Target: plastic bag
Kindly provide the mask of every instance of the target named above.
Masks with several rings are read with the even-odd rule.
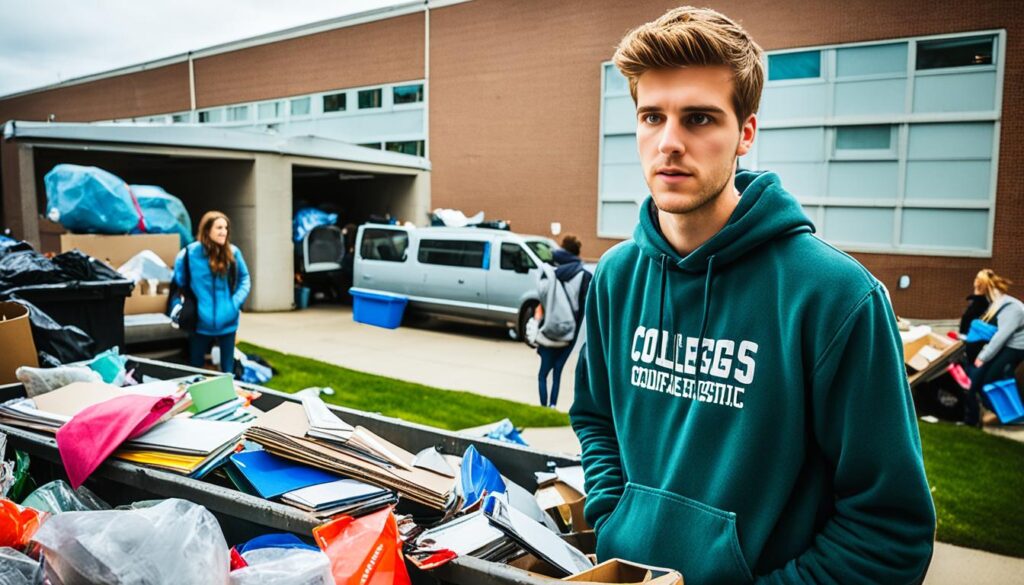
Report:
[[[134,194],[142,211],[147,233],[178,234],[181,247],[185,247],[193,241],[191,219],[180,199],[168,193],[162,187],[150,185],[130,185],[131,193]]]
[[[271,380],[273,376],[272,368],[246,358],[242,358],[241,363],[243,370],[241,378],[243,382],[254,384],[264,384]]]
[[[181,499],[170,499],[146,509],[63,513],[50,518],[36,534],[35,540],[43,546],[45,559],[50,570],[65,583],[103,583],[107,585],[175,585],[183,583],[224,584],[228,582],[229,553],[224,537],[215,517],[203,507]]]
[[[8,498],[14,501],[21,501],[28,494],[36,488],[36,483],[29,473],[30,462],[30,458],[28,454],[24,452],[16,450],[14,453],[14,459],[15,465],[13,475],[14,481],[7,494]]]
[[[0,290],[12,289],[17,287],[59,283],[65,280],[60,268],[49,259],[33,250],[10,252],[0,257]]]
[[[334,213],[329,213],[316,208],[306,207],[298,210],[295,214],[293,220],[293,240],[297,242],[301,241],[313,228],[324,225],[335,225],[338,219],[338,215]]]
[[[982,341],[990,341],[998,330],[997,326],[979,319],[974,319],[971,323],[965,339],[966,343],[972,343]]]
[[[22,505],[53,514],[87,511],[109,510],[110,506],[85,487],[81,486],[76,490],[72,490],[69,484],[62,480],[55,480],[37,489],[22,501]]]
[[[116,269],[122,277],[135,281],[154,279],[163,282],[167,282],[173,279],[173,271],[157,254],[150,250],[143,250]]]
[[[463,508],[469,508],[481,501],[487,493],[505,493],[506,486],[498,470],[492,462],[478,452],[472,444],[464,452],[461,468],[461,489],[465,502]]]
[[[248,565],[230,573],[230,585],[334,585],[329,558],[319,550],[287,548],[259,548],[241,554]]]
[[[44,178],[47,200],[46,209],[47,217],[52,221],[59,223],[72,232],[115,234],[125,234],[139,227],[141,219],[127,184],[119,177],[100,168],[58,163]]]
[[[88,363],[88,367],[102,377],[103,382],[117,386],[123,386],[126,372],[125,367],[127,359],[119,354],[119,347],[115,346],[97,355]]]
[[[77,366],[61,366],[53,368],[37,368],[26,366],[21,366],[15,370],[16,377],[25,387],[27,396],[31,398],[65,386],[74,382],[84,382],[99,383],[103,381],[100,374],[87,367]]]
[[[379,511],[359,518],[343,515],[328,523],[315,528],[312,532],[317,543],[330,559],[332,574],[337,585],[411,585],[402,554],[397,524],[392,512],[393,505]]]
[[[256,537],[237,547],[239,553],[243,554],[256,550],[266,548],[293,549],[302,549],[316,551],[320,550],[318,547],[308,544],[300,539],[296,535],[289,533],[271,533]]]
[[[518,445],[528,446],[528,444],[514,426],[510,420],[506,418],[501,421],[485,435],[488,438]]]
[[[29,308],[29,316],[33,339],[36,348],[40,355],[40,363],[56,366],[61,364],[91,359],[95,354],[95,342],[90,336],[76,326],[63,326],[59,324],[32,303],[20,298],[15,295],[11,299]],[[51,356],[56,363],[48,359],[43,359],[44,354]]]
[[[124,280],[121,275],[104,262],[90,256],[77,249],[73,249],[53,257],[53,262],[58,268],[62,277],[61,282],[72,281],[87,281],[92,282],[101,281]]]
[[[18,549],[22,549],[32,540],[44,518],[42,514],[34,509],[21,507],[9,499],[0,499],[0,547],[12,547]]]
[[[42,582],[42,572],[40,562],[10,547],[1,547],[0,552],[0,585],[36,585]]]

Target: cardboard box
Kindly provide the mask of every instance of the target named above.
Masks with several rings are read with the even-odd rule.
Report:
[[[16,383],[15,370],[22,366],[38,367],[38,357],[32,336],[28,311],[26,307],[18,303],[8,302],[0,302],[0,348],[4,348],[0,355],[0,384]]]
[[[645,566],[618,559],[611,559],[587,571],[563,579],[564,582],[599,584],[638,584],[642,583],[648,585],[684,585],[683,577],[676,571]]]
[[[550,515],[564,532],[583,532],[591,529],[584,518],[584,506],[587,498],[565,483],[557,480],[552,483],[538,489],[536,494],[539,505]]]
[[[179,235],[173,234],[102,235],[98,234],[68,234],[61,234],[61,251],[65,252],[76,248],[89,255],[104,261],[116,269],[143,250],[150,250],[157,254],[169,267],[173,268],[176,255],[180,249]]]
[[[930,379],[935,374],[941,371],[963,351],[965,346],[963,342],[932,333],[927,334],[903,344],[904,360],[909,372],[908,380],[912,388],[919,382]]]
[[[138,281],[131,295],[125,299],[124,314],[131,315],[153,313],[166,313],[169,297],[169,282],[158,282],[155,289],[148,280]]]

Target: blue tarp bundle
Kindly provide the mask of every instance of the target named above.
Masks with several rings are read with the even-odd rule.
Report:
[[[464,453],[461,468],[461,485],[465,500],[463,508],[467,508],[477,503],[488,493],[505,493],[507,489],[499,471],[493,463],[478,452],[474,446],[470,445]]]
[[[140,233],[174,233],[180,235],[182,246],[192,242],[190,217],[180,200],[159,187],[146,185],[128,185],[119,177],[100,168],[59,163],[44,178],[47,197],[47,217],[73,232],[111,234]],[[140,222],[139,209],[143,214]]]
[[[293,219],[293,241],[300,242],[313,228],[323,225],[336,225],[338,218],[338,214],[330,213],[312,207],[298,209]]]

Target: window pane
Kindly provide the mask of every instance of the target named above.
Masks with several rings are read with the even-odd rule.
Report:
[[[438,240],[426,240],[421,240],[418,255],[419,263],[461,267],[483,268],[486,242]]]
[[[799,52],[768,55],[769,81],[774,81],[794,79],[817,78],[821,76],[821,62],[820,51],[806,51]]]
[[[378,143],[362,143],[358,145],[360,146],[377,150],[380,150],[382,145],[380,142],[376,142]]]
[[[310,114],[311,99],[308,97],[291,100],[290,104],[291,110],[291,116],[304,116]]]
[[[361,90],[358,93],[358,108],[363,109],[380,108],[382,104],[382,90],[378,87],[377,89]]]
[[[404,262],[404,256],[408,246],[408,235],[405,231],[382,229],[365,229],[361,243],[360,256],[365,259],[400,262]]]
[[[944,160],[964,158],[991,158],[993,146],[994,122],[980,122],[982,123],[910,124],[909,135],[909,148],[908,159],[931,159]]]
[[[902,225],[902,244],[910,246],[939,247],[983,250],[987,249],[988,221],[988,211],[982,210],[904,209]]]
[[[191,113],[183,113],[181,114],[174,114],[172,117],[172,123],[187,123],[191,121]]]
[[[908,47],[906,43],[878,45],[861,47],[841,48],[836,51],[837,67],[837,77],[844,77],[889,74],[902,74],[906,73],[907,53]]]
[[[825,207],[824,238],[830,242],[850,244],[881,245],[892,246],[893,235],[894,210],[883,208]]]
[[[529,268],[535,268],[536,264],[518,244],[510,243],[502,243],[501,248],[500,268],[504,270],[514,270],[517,266],[525,266]]]
[[[244,121],[248,119],[249,115],[249,108],[246,104],[245,106],[235,106],[227,108],[227,121]]]
[[[199,123],[215,123],[221,121],[221,117],[222,111],[218,109],[219,110],[211,110],[203,111],[199,112]]]
[[[412,141],[390,142],[386,142],[386,150],[394,152],[399,152],[404,154],[408,154],[416,156],[423,156],[424,148],[424,141],[420,140],[421,141]]]
[[[993,63],[993,54],[994,38],[990,36],[926,41],[919,42],[917,48],[916,69],[923,70],[941,68],[983,65],[989,65]]]
[[[638,220],[638,204],[631,202],[621,202],[611,201],[609,202],[602,202],[601,223],[600,229],[604,234],[629,237],[630,236]]]
[[[549,243],[544,241],[535,241],[527,241],[526,243],[538,258],[543,261],[549,263],[553,261],[553,250]],[[533,267],[533,263],[531,259],[530,265]]]
[[[890,125],[872,125],[870,126],[853,126],[836,128],[836,150],[887,150],[891,149],[892,130]]]
[[[628,80],[621,73],[615,65],[611,64],[605,65],[605,92],[608,94],[621,94],[629,92]]]
[[[258,105],[257,112],[258,119],[262,120],[269,119],[275,119],[281,116],[281,102],[272,102],[270,103],[263,103]]]
[[[346,93],[337,93],[323,96],[323,112],[334,112],[345,111],[346,107]]]
[[[393,88],[393,98],[394,104],[414,103],[423,101],[423,84],[413,85],[399,86]]]

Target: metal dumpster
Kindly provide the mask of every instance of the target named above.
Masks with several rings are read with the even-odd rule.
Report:
[[[88,486],[113,505],[145,499],[176,497],[186,499],[204,506],[218,518],[229,544],[235,544],[267,532],[286,531],[309,537],[314,527],[322,523],[313,516],[293,507],[248,495],[228,486],[189,478],[116,460],[108,460],[89,478]],[[330,405],[347,423],[363,426],[391,442],[414,453],[433,444],[446,454],[461,455],[471,443],[497,466],[507,478],[532,491],[537,487],[534,473],[555,466],[579,465],[579,458],[541,452],[520,446],[460,434],[381,415]],[[520,569],[471,557],[461,557],[427,574],[409,566],[414,583],[466,585],[539,585],[553,582],[548,579],[539,579]],[[55,439],[49,436],[0,424],[0,431],[7,434],[9,448],[28,452],[32,459],[31,473],[54,479],[65,478]],[[218,374],[182,365],[129,356],[129,360],[137,365],[137,373],[160,379],[169,379],[195,374]],[[256,385],[237,383],[241,386],[263,393],[254,405],[265,412],[286,401],[298,402],[292,395]],[[0,385],[0,401],[25,396],[24,387],[20,384]]]

